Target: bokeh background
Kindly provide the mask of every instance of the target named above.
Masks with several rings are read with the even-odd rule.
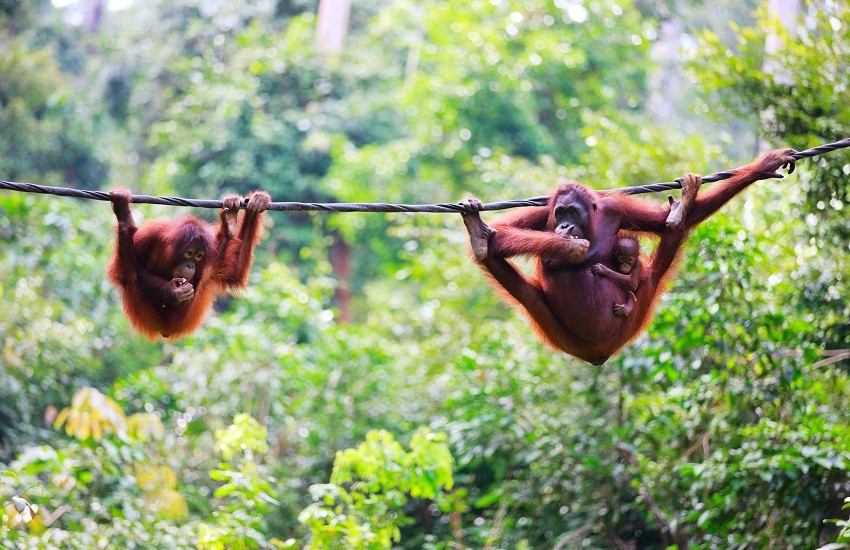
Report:
[[[593,367],[541,346],[523,317],[502,304],[467,255],[467,236],[458,215],[269,213],[248,290],[219,302],[199,332],[174,343],[148,342],[131,331],[104,273],[115,235],[110,204],[0,190],[0,548],[317,548],[363,549],[598,548],[847,548],[850,388],[850,153],[840,151],[800,163],[794,176],[755,184],[690,236],[679,272],[647,333],[602,367]],[[540,196],[566,178],[600,189],[672,180],[686,171],[708,173],[744,164],[768,147],[806,148],[850,136],[850,9],[845,1],[493,0],[254,0],[0,0],[0,179],[89,189],[130,188],[138,193],[212,199],[260,187],[287,201],[455,202],[473,194],[487,201]],[[138,221],[189,210],[138,204]]]

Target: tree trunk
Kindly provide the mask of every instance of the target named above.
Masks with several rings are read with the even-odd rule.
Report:
[[[105,0],[92,0],[87,11],[85,19],[85,26],[89,34],[96,34],[100,29],[103,15]]]
[[[773,75],[776,84],[792,85],[793,79],[790,72],[793,68],[785,67],[779,64],[775,55],[782,47],[781,38],[771,29],[765,38],[765,53],[763,67],[765,73]],[[790,29],[796,21],[800,8],[800,0],[769,0],[768,6],[769,14],[778,18],[784,28]],[[775,114],[772,107],[769,107],[760,114],[762,128],[769,128],[775,124]],[[766,143],[760,131],[758,142],[758,147],[761,152],[770,149],[773,145]]]
[[[776,60],[775,54],[782,46],[780,38],[776,33],[771,30],[766,37],[765,46],[765,56],[764,69],[766,73],[773,74],[778,84],[790,84],[794,81],[790,74],[790,68],[780,66]],[[794,24],[800,11],[800,0],[769,0],[768,10],[771,16],[776,16],[785,29],[790,29]]]
[[[320,0],[318,11],[316,34],[316,43],[320,51],[335,53],[342,52],[344,46],[348,28],[350,9],[350,0]]]
[[[339,321],[342,323],[350,323],[353,319],[351,312],[351,248],[343,238],[338,231],[334,230],[332,234],[333,241],[329,250],[329,259],[337,284],[334,295],[334,304],[338,309],[340,313]]]
[[[316,31],[316,44],[319,51],[331,54],[339,54],[343,50],[348,28],[350,9],[350,0],[320,0],[318,11]],[[331,265],[337,284],[334,296],[334,304],[340,312],[339,322],[344,323],[352,322],[351,305],[351,249],[339,232],[335,230],[331,234],[333,241],[328,252]]]

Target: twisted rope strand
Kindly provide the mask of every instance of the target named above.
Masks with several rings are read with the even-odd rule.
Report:
[[[282,211],[364,212],[388,212],[459,213],[465,210],[463,206],[453,203],[421,204],[348,203],[271,202],[267,210]],[[0,180],[0,189],[31,193],[46,194],[112,202],[108,192],[59,187],[43,186],[30,183],[23,183]],[[132,195],[132,203],[138,203],[218,209],[223,207],[222,200],[205,200],[143,195]],[[680,183],[674,182],[664,182],[649,185],[626,187],[601,191],[603,193],[639,194],[663,191],[682,188]],[[486,211],[502,210],[517,207],[546,206],[549,197],[536,197],[527,199],[485,203],[482,209]],[[850,146],[850,137],[836,142],[826,144],[792,154],[796,160],[815,156]],[[702,178],[703,184],[730,178],[737,169],[733,169],[708,175]]]
[[[628,194],[637,194],[655,192],[681,188],[681,184],[674,182],[665,182],[648,185],[627,187],[605,191],[603,192],[618,192]],[[822,145],[792,154],[795,160],[812,157],[839,149],[843,148],[850,147],[850,138],[846,138],[835,142]],[[702,184],[714,182],[730,178],[740,167],[739,168],[716,173],[702,177]]]

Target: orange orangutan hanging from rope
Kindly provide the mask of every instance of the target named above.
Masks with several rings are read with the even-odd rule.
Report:
[[[256,191],[249,195],[244,216],[237,229],[238,213],[244,199],[236,195],[225,197],[217,229],[192,215],[169,220],[149,220],[136,228],[130,208],[132,197],[129,191],[117,188],[110,193],[118,223],[116,249],[108,268],[109,279],[121,290],[124,311],[134,328],[152,340],[160,336],[172,339],[192,332],[199,326],[218,295],[230,289],[245,287],[253,258],[253,250],[258,241],[263,215],[271,199],[266,192]]]
[[[729,179],[702,193],[696,193],[703,180],[690,173],[679,179],[683,189],[682,201],[669,205],[659,205],[620,193],[599,193],[576,183],[566,183],[553,192],[546,207],[521,211],[499,218],[489,227],[480,218],[481,203],[474,198],[460,203],[467,209],[462,215],[469,234],[473,256],[508,301],[526,313],[541,338],[553,347],[598,366],[643,331],[651,319],[657,301],[666,281],[672,276],[681,247],[688,233],[751,183],[765,179],[783,177],[776,170],[786,165],[792,173],[795,166],[794,149],[781,149],[766,153],[750,164],[736,170]],[[650,260],[641,259],[641,271],[632,303],[625,286],[613,275],[615,244],[624,233],[660,236],[658,245]],[[535,258],[537,272],[533,278],[526,277],[508,259],[517,255]],[[626,304],[633,306],[626,316],[619,307]]]

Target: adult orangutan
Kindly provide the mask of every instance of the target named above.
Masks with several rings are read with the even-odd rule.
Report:
[[[563,184],[553,192],[546,207],[537,207],[505,215],[488,227],[480,218],[481,203],[474,198],[463,201],[466,210],[462,215],[469,234],[473,256],[509,302],[525,312],[543,340],[555,348],[599,366],[639,334],[649,322],[665,282],[673,273],[678,254],[689,231],[753,182],[764,179],[784,177],[776,171],[787,165],[790,174],[796,166],[792,148],[766,152],[751,164],[738,169],[732,177],[697,195],[702,178],[689,173],[680,179],[683,189],[681,204],[659,205],[616,192],[599,193],[576,183]],[[617,315],[611,305],[626,303],[626,290],[612,278],[596,274],[593,266],[600,264],[610,269],[613,264],[613,250],[620,230],[660,236],[657,248],[645,267],[635,295],[634,309],[627,316]],[[515,256],[529,256],[536,259],[535,277],[528,278],[507,259]]]
[[[238,213],[245,200],[236,194],[223,198],[224,207],[220,213],[220,220],[217,229],[195,216],[185,216],[170,220],[150,220],[137,227],[130,211],[131,193],[124,189],[116,189],[110,192],[114,212],[118,220],[116,250],[108,268],[108,279],[120,289],[124,311],[132,326],[152,341],[161,335],[171,340],[190,333],[198,327],[217,296],[229,290],[246,286],[255,247],[258,241],[263,215],[272,198],[263,191],[255,191],[248,195],[245,215],[238,224]]]

